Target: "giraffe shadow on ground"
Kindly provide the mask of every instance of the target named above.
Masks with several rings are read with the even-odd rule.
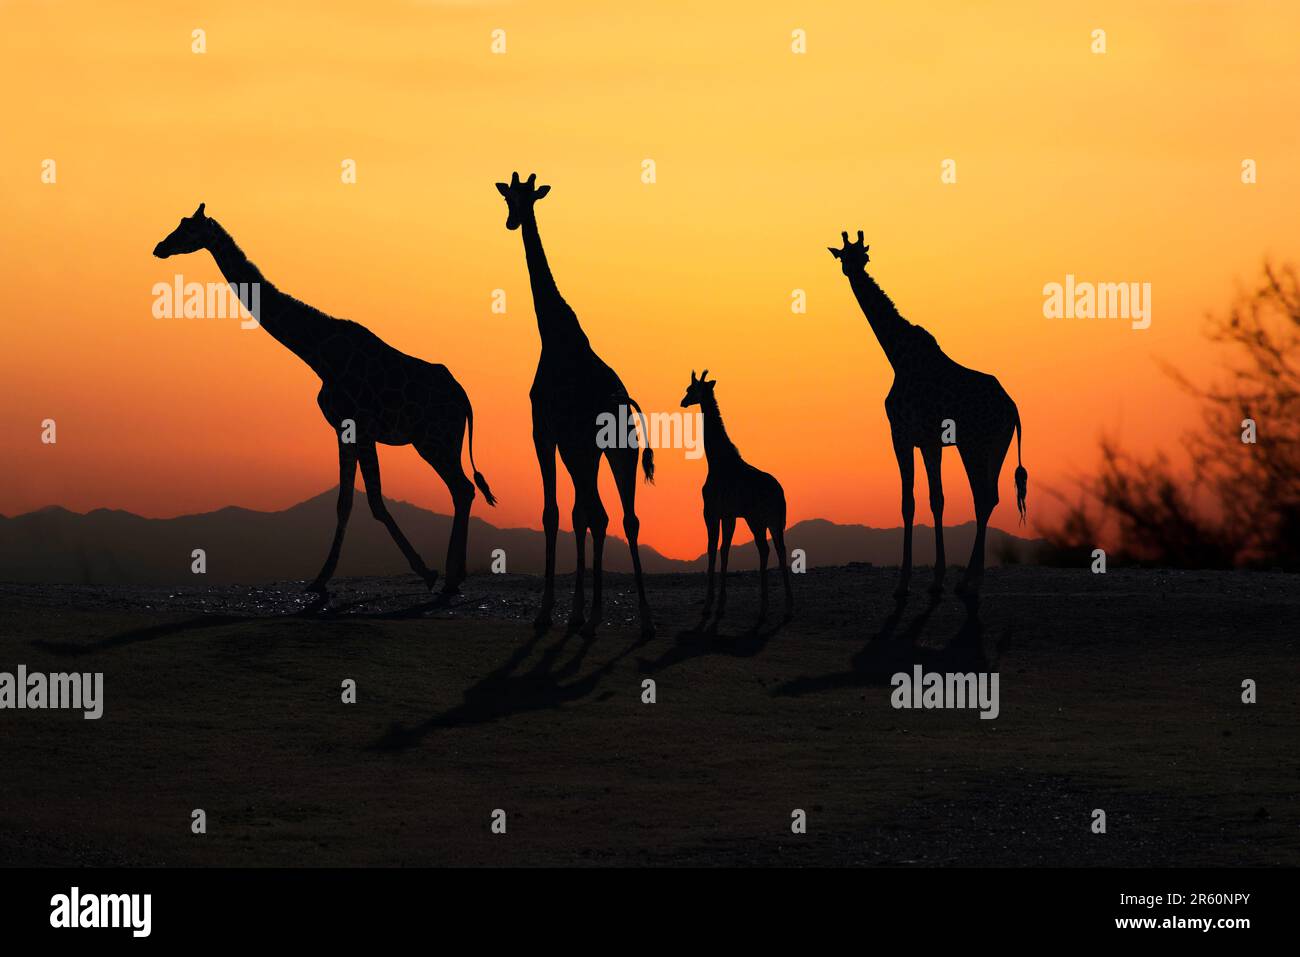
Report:
[[[498,667],[466,690],[461,703],[413,727],[395,723],[369,750],[395,752],[416,746],[428,735],[439,729],[494,722],[512,715],[559,708],[591,696],[606,676],[624,659],[648,641],[648,637],[637,638],[627,648],[593,670],[583,675],[583,665],[596,640],[596,635],[575,630],[569,631],[542,648],[542,642],[549,632],[545,629],[532,627],[530,639],[522,644]],[[566,659],[566,649],[577,639],[574,653]],[[523,667],[540,647],[537,659],[530,667]]]
[[[719,634],[715,628],[705,627],[706,618],[702,618],[699,625],[677,632],[675,644],[657,658],[652,660],[641,659],[639,663],[642,674],[653,674],[690,660],[713,655],[747,658],[755,657],[765,650],[770,640],[785,627],[786,622],[779,619],[768,627],[759,622],[739,634]]]
[[[34,647],[53,654],[67,656],[77,656],[104,652],[120,647],[197,631],[258,620],[252,616],[217,614],[205,614],[182,621],[133,629],[89,643],[35,639],[30,644]]]
[[[220,613],[206,613],[180,621],[135,628],[91,642],[61,641],[35,639],[30,644],[34,647],[52,654],[70,657],[95,654],[138,643],[154,641],[204,630],[248,623],[290,619],[350,621],[424,619],[432,612],[454,607],[454,598],[442,594],[430,601],[421,600],[411,606],[383,612],[359,613],[355,611],[382,597],[377,594],[365,595],[337,604],[330,604],[329,593],[316,597],[301,610],[281,615],[247,615]]]
[[[852,658],[847,670],[818,676],[797,678],[776,687],[772,693],[777,696],[799,696],[837,689],[876,686],[890,686],[894,674],[910,672],[918,664],[926,672],[955,673],[984,672],[996,669],[998,652],[991,660],[984,650],[985,629],[977,612],[967,611],[956,633],[941,647],[929,647],[918,644],[931,617],[940,604],[933,598],[923,610],[899,630],[906,610],[906,602],[899,602],[880,628]],[[1004,640],[999,642],[999,648],[1005,648]]]

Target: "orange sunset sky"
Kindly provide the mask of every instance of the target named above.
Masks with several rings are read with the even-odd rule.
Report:
[[[10,515],[53,504],[167,516],[233,505],[278,510],[331,487],[337,478],[334,436],[315,405],[316,377],[264,332],[228,321],[154,320],[151,287],[179,272],[201,283],[220,278],[207,254],[157,261],[151,248],[201,201],[279,288],[335,316],[360,321],[398,349],[450,367],[475,404],[476,459],[502,503],[473,513],[498,525],[540,527],[541,498],[527,394],[540,350],[521,245],[493,183],[517,169],[553,186],[537,213],[556,279],[597,349],[647,411],[676,409],[692,369],[709,368],[731,434],[749,460],[783,481],[793,522],[813,517],[883,526],[899,524],[898,480],[881,403],[893,376],[827,247],[846,229],[865,229],[875,276],[906,317],[927,327],[957,362],[996,375],[1021,408],[1031,531],[1059,513],[1051,495],[1092,466],[1103,430],[1138,450],[1175,446],[1197,411],[1158,367],[1165,360],[1203,379],[1220,361],[1202,337],[1206,311],[1221,311],[1266,258],[1299,260],[1300,6],[1285,2],[887,3],[308,2],[0,0],[0,254],[1,512]],[[661,450],[657,485],[638,489],[643,542],[673,557],[694,557],[705,548],[698,501],[706,464]],[[1043,318],[1043,284],[1079,279],[1152,283],[1153,325]],[[410,449],[381,450],[386,495],[448,512],[446,489]],[[948,523],[971,519],[970,492],[954,451],[945,456]],[[1010,465],[993,525],[1016,527]],[[602,485],[616,532],[619,512],[607,472]],[[39,441],[44,418],[57,420],[57,445]],[[572,488],[562,476],[559,505],[567,527]],[[1242,160],[1257,162],[1258,184],[1241,183]],[[495,288],[507,290],[507,314],[489,311]],[[793,289],[807,291],[807,314],[790,312]],[[956,161],[957,184],[940,182],[942,160]],[[807,53],[791,53],[792,30],[806,30]],[[1107,53],[1091,53],[1092,30],[1106,30]],[[341,183],[342,160],[356,160],[357,183]],[[656,161],[657,183],[641,182],[642,160]],[[505,30],[506,54],[491,52],[492,30]],[[206,53],[191,52],[193,30],[206,30]],[[42,183],[44,160],[56,160],[57,182]],[[917,521],[930,521],[920,475]]]

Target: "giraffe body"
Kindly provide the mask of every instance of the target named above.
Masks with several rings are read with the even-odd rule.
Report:
[[[539,630],[550,626],[554,600],[555,551],[558,532],[558,513],[555,460],[557,452],[574,484],[573,527],[577,551],[574,599],[568,626],[591,636],[603,616],[602,560],[608,517],[600,498],[597,482],[602,457],[608,460],[622,502],[624,531],[630,547],[643,637],[653,636],[652,618],[645,592],[638,541],[640,523],[634,511],[638,454],[636,447],[601,448],[597,441],[600,416],[607,413],[620,420],[619,405],[641,412],[615,372],[595,353],[573,310],[559,293],[541,243],[534,207],[550,190],[549,186],[534,187],[535,173],[522,183],[515,172],[510,183],[495,184],[508,206],[507,228],[521,230],[542,349],[530,394],[534,445],[543,481],[543,525],[546,541],[545,583],[542,604],[534,624]],[[592,604],[589,617],[585,612],[586,533],[590,532],[592,543]],[[653,479],[653,454],[647,446],[640,457],[647,482]]]
[[[446,562],[444,593],[454,592],[465,578],[469,514],[476,484],[490,504],[496,504],[483,476],[473,467],[474,482],[466,477],[460,459],[467,425],[472,468],[473,464],[473,413],[466,393],[445,366],[429,363],[394,349],[361,324],[332,317],[279,291],[262,276],[221,226],[205,214],[203,205],[154,248],[160,258],[208,249],[231,288],[256,284],[261,291],[256,320],[270,335],[303,360],[323,381],[316,403],[338,435],[339,486],[335,535],[326,562],[308,590],[324,594],[338,561],[352,505],[356,473],[360,467],[373,516],[384,524],[414,571],[432,589],[438,574],[428,568],[394,521],[383,500],[376,445],[412,445],[446,483],[453,499],[454,515]]]
[[[789,620],[794,606],[784,538],[787,508],[783,489],[775,477],[746,462],[726,432],[715,395],[716,380],[707,380],[707,368],[698,379],[694,372],[681,406],[699,405],[704,419],[704,435],[708,474],[702,490],[703,510],[708,542],[708,581],[703,617],[708,619],[714,603],[715,562],[721,538],[721,573],[718,590],[717,611],[712,627],[724,616],[726,604],[726,577],[730,550],[737,520],[743,519],[751,531],[759,557],[760,599],[759,624],[766,616],[768,605],[767,570],[769,553],[768,536],[770,531],[782,574],[785,593],[785,618]]]
[[[936,541],[934,594],[941,592],[946,568],[942,528],[943,500],[941,460],[945,445],[956,445],[973,492],[977,529],[972,554],[958,589],[974,605],[983,577],[987,523],[999,500],[998,485],[1001,469],[1013,437],[1020,439],[1021,423],[1016,405],[995,377],[960,365],[943,353],[931,333],[903,319],[890,299],[866,271],[869,255],[860,230],[854,243],[843,233],[844,248],[829,250],[838,260],[862,309],[896,374],[884,403],[902,486],[903,552],[897,598],[907,595],[912,569],[912,529],[914,514],[915,451],[919,449],[927,477]],[[1024,521],[1027,472],[1019,462],[1015,474],[1019,513]]]

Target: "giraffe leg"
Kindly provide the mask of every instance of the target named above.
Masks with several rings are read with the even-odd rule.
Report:
[[[459,586],[467,576],[467,553],[469,517],[475,494],[474,485],[465,474],[459,459],[427,447],[416,447],[419,454],[430,464],[447,486],[453,500],[454,512],[445,565],[443,593],[449,595],[459,591]]]
[[[600,498],[598,483],[600,457],[596,456],[592,469],[587,494],[587,525],[591,532],[592,544],[592,604],[589,616],[583,629],[583,634],[589,637],[594,635],[596,629],[603,619],[603,550],[608,523],[608,515]]]
[[[707,588],[702,619],[707,619],[712,611],[715,598],[715,563],[718,546],[720,526],[720,519],[717,511],[706,508],[704,516],[706,527],[708,543],[708,569]]]
[[[977,530],[970,560],[958,591],[973,610],[978,604],[978,594],[984,578],[987,525],[992,513],[999,501],[998,480],[1012,435],[1011,431],[991,444],[986,444],[970,454],[962,452],[962,458],[972,489],[975,507]]]
[[[340,481],[336,510],[337,518],[336,530],[329,554],[320,572],[314,581],[306,590],[324,595],[327,583],[333,575],[338,562],[354,498],[354,488],[358,457],[355,444],[340,442],[338,442]]]
[[[587,528],[586,523],[586,513],[583,507],[583,497],[579,495],[575,487],[575,501],[571,515],[576,551],[575,582],[571,612],[566,627],[570,632],[578,630],[585,622],[585,585]]]
[[[785,620],[789,621],[793,615],[793,598],[790,573],[787,561],[787,556],[784,538],[784,529],[781,524],[775,524],[772,529],[773,542],[782,575],[785,594]]]
[[[768,591],[767,572],[770,549],[768,541],[768,529],[759,522],[757,525],[750,524],[759,558],[760,605],[758,618],[755,626],[756,630],[766,618],[768,607]]]
[[[555,563],[559,516],[556,493],[556,444],[554,440],[540,433],[534,429],[534,445],[542,477],[544,503],[542,520],[545,537],[545,564],[544,591],[541,606],[534,622],[535,629],[542,630],[549,628],[552,622],[551,615],[554,604]]]
[[[432,589],[437,579],[437,572],[428,569],[419,555],[406,538],[387,509],[383,500],[377,451],[373,443],[358,447],[359,463],[372,513],[377,520],[383,523],[407,560],[413,571],[424,580],[426,586]]]
[[[726,590],[728,559],[736,524],[736,518],[732,516],[724,516],[721,522],[721,530],[722,536],[720,558],[719,589],[717,611],[713,623],[714,629],[725,614],[726,602]]]
[[[985,546],[987,525],[992,512],[997,503],[996,491],[990,492],[986,486],[975,492],[975,509],[977,530],[969,563],[965,574],[957,589],[958,594],[973,608],[978,604],[978,596],[983,579]]]
[[[575,631],[585,624],[586,539],[589,527],[593,530],[593,545],[596,537],[594,527],[598,511],[603,514],[596,485],[599,457],[585,450],[567,450],[561,445],[560,456],[572,480],[574,488],[574,504],[571,512],[576,551],[575,583],[572,609],[568,624],[569,631]]]
[[[937,596],[942,593],[946,569],[946,564],[943,531],[943,518],[944,500],[941,475],[942,445],[923,447],[921,452],[927,476],[930,504],[934,524],[935,542],[934,580],[930,593]]]
[[[901,479],[901,500],[903,524],[903,553],[899,583],[894,593],[895,598],[901,600],[907,595],[912,571],[912,554],[913,522],[915,509],[914,488],[914,447],[908,442],[895,438],[894,447]]]
[[[623,526],[630,550],[639,605],[639,618],[643,640],[654,636],[653,620],[646,594],[638,543],[640,523],[635,511],[635,497],[638,460],[637,448],[626,450],[612,450],[608,453],[620,500],[623,516]]]
[[[959,452],[972,492],[976,516],[977,530],[971,556],[964,571],[955,588],[955,592],[964,599],[970,590],[976,554],[980,556],[982,565],[985,538],[984,525],[980,518],[982,505],[986,506],[986,483],[984,479],[983,456],[976,452],[973,444],[959,445]]]

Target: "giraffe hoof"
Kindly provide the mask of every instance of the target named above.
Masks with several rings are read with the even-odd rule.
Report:
[[[585,622],[585,617],[580,613],[574,612],[567,621],[566,628],[569,633],[574,633],[584,626]]]
[[[427,588],[431,591],[433,591],[438,579],[438,571],[427,571],[421,574]]]
[[[318,580],[306,586],[303,590],[303,594],[314,594],[322,597],[328,594],[325,582]]]
[[[641,621],[641,636],[643,640],[649,640],[654,638],[656,633],[653,623],[649,619]]]
[[[549,613],[540,613],[534,620],[533,625],[534,629],[539,632],[543,632],[550,629],[553,623]]]

